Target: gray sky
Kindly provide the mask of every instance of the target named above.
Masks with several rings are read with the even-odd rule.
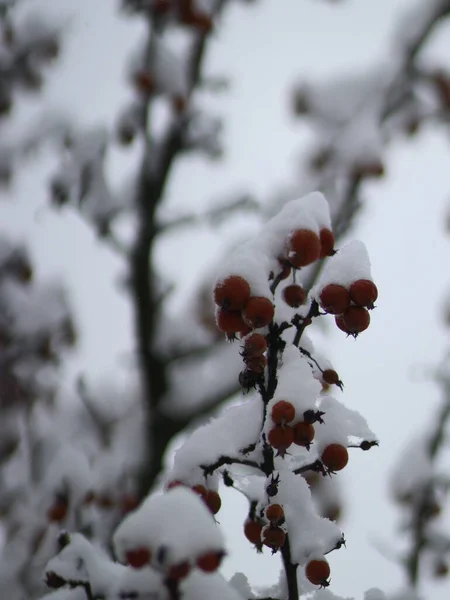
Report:
[[[440,307],[450,280],[447,266],[449,248],[442,221],[446,208],[449,183],[447,142],[443,131],[429,130],[414,141],[399,142],[388,152],[388,178],[366,188],[367,205],[352,236],[367,243],[381,297],[370,328],[355,343],[336,330],[322,342],[345,384],[344,402],[364,415],[380,439],[380,448],[367,453],[355,452],[342,477],[348,516],[343,525],[349,548],[330,555],[333,592],[360,598],[363,591],[376,585],[390,592],[401,583],[401,570],[373,547],[374,538],[399,549],[395,528],[397,516],[388,497],[387,481],[389,469],[406,440],[426,427],[440,395],[422,374],[424,368],[435,364],[442,357],[448,334],[442,326]],[[390,57],[384,44],[402,7],[413,2],[394,0],[356,0],[333,4],[310,0],[264,0],[246,8],[237,4],[226,15],[214,42],[208,65],[210,73],[230,75],[233,84],[228,94],[210,101],[213,111],[226,116],[226,160],[212,166],[198,159],[177,167],[168,198],[169,206],[204,205],[231,190],[250,190],[265,197],[281,183],[294,179],[297,155],[305,139],[305,127],[290,118],[288,91],[297,77],[327,78],[353,68],[364,68],[379,58]],[[43,182],[52,164],[48,156],[35,165],[25,167],[10,202],[0,204],[0,220],[10,229],[26,236],[35,251],[41,276],[63,276],[69,285],[82,330],[82,350],[70,370],[84,367],[97,377],[118,369],[118,356],[132,347],[132,330],[127,298],[114,289],[121,263],[98,242],[75,214],[55,215],[45,208],[46,192]],[[64,106],[84,123],[111,122],[128,95],[124,82],[124,59],[142,32],[134,22],[116,18],[117,2],[93,2],[89,0],[58,0],[58,15],[71,16],[67,52],[51,77],[46,96],[52,106]],[[227,493],[219,519],[228,534],[231,556],[223,569],[228,576],[238,569],[248,574],[252,583],[268,583],[277,579],[277,558],[256,558],[240,534],[246,508],[232,493]],[[192,278],[218,254],[222,241],[203,227],[186,252],[187,236],[160,244],[160,263],[171,270],[176,260],[181,289],[187,289]],[[113,157],[114,182],[119,183],[129,171],[130,158],[117,152]],[[438,600],[448,597],[448,583],[426,587],[428,597]],[[433,52],[442,55],[448,28],[434,45]],[[55,2],[36,0],[36,4],[55,12]],[[30,113],[25,106],[19,115],[24,122]]]

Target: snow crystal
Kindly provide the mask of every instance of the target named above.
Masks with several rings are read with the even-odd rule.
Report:
[[[282,504],[284,509],[287,528],[289,532],[292,560],[302,565],[309,559],[317,555],[321,555],[333,549],[341,538],[342,534],[338,526],[333,522],[318,515],[314,505],[309,487],[303,477],[294,474],[290,469],[280,467],[280,478],[276,500]]]
[[[135,512],[129,514],[119,526],[114,535],[114,544],[118,557],[124,562],[127,550],[142,546],[146,546],[153,550],[155,560],[159,557],[161,565],[177,564],[209,551],[224,551],[224,541],[223,536],[207,507],[197,494],[184,487],[176,487],[163,494],[157,493],[148,497]],[[158,557],[158,550],[164,550]]]

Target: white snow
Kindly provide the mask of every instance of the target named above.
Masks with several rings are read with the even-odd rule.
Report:
[[[149,496],[140,506],[137,510],[127,516],[119,526],[114,535],[114,544],[116,553],[120,560],[124,561],[127,550],[143,546],[147,547],[153,551],[153,560],[157,560],[158,551],[164,548],[164,554],[161,558],[160,566],[167,566],[185,561],[209,551],[224,551],[224,540],[221,532],[208,509],[198,495],[187,488],[181,487],[176,487],[162,494],[156,493]]]
[[[327,260],[319,281],[310,293],[318,300],[321,292],[326,285],[331,284],[338,284],[348,288],[355,280],[364,279],[372,281],[370,259],[365,244],[357,240],[353,240],[344,246],[333,256]]]
[[[332,549],[341,538],[342,534],[336,523],[323,518],[318,515],[312,499],[310,490],[304,478],[295,474],[289,469],[281,465],[279,471],[280,479],[276,501],[282,504],[285,512],[286,524],[289,535],[292,560],[302,565],[317,555],[322,555]]]
[[[220,457],[225,456],[234,458],[241,457],[240,450],[258,441],[262,423],[262,415],[263,405],[258,395],[244,400],[241,404],[226,409],[216,418],[195,430],[186,440],[184,444],[176,451],[173,468],[169,476],[170,480],[189,481],[190,473],[197,470],[199,465],[207,465],[214,464]]]

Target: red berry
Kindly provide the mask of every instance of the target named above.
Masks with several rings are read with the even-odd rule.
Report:
[[[272,408],[271,415],[273,422],[278,425],[287,423],[293,421],[295,418],[295,407],[289,402],[281,400],[274,404]]]
[[[366,308],[355,306],[350,306],[343,315],[340,315],[335,318],[337,326],[348,334],[355,336],[368,328],[370,323],[370,315]]]
[[[264,356],[259,356],[251,358],[246,361],[247,369],[252,372],[258,374],[262,374],[267,364],[267,358]]]
[[[184,562],[170,566],[168,572],[167,576],[169,580],[175,581],[179,581],[187,577],[191,571],[191,567],[190,562],[186,561]]]
[[[321,307],[328,313],[338,315],[336,314],[341,314],[350,306],[350,295],[348,290],[344,286],[337,284],[329,284],[323,288],[319,299]]]
[[[61,499],[57,498],[47,513],[47,517],[49,521],[59,523],[65,520],[68,512],[68,501],[62,498]]]
[[[185,485],[182,481],[176,480],[169,482],[166,487],[167,487],[167,491],[176,487],[185,486]]]
[[[333,232],[327,228],[322,228],[319,235],[321,244],[320,258],[325,258],[323,257],[334,255],[334,248],[335,240]]]
[[[263,544],[273,549],[273,550],[277,550],[284,546],[285,542],[286,536],[285,532],[279,527],[268,527],[263,531],[262,538]]]
[[[327,586],[328,584],[328,579],[330,575],[330,569],[329,565],[327,561],[323,559],[324,560],[312,560],[306,565],[305,572],[307,578],[312,584],[316,585]]]
[[[335,370],[331,369],[327,369],[322,372],[322,378],[325,383],[332,385],[338,385],[340,384],[340,380],[338,374]]]
[[[220,330],[225,333],[231,335],[239,332],[246,327],[246,323],[243,321],[242,316],[240,311],[231,311],[222,309],[218,309],[216,313],[216,318],[217,324]]]
[[[373,282],[369,280],[360,280],[354,281],[350,287],[350,298],[356,305],[369,308],[373,308],[374,304],[378,297],[378,291],[376,286]]]
[[[127,514],[132,511],[136,509],[139,505],[139,499],[137,495],[131,494],[127,494],[122,500],[121,506],[122,514]]]
[[[339,471],[345,468],[348,462],[348,457],[349,459],[347,448],[339,444],[331,444],[326,447],[322,453],[321,459],[323,464],[327,468],[332,471]]]
[[[194,492],[202,498],[205,502],[206,503],[207,502],[208,492],[207,488],[203,485],[199,484],[200,485],[195,485],[191,488],[193,492]]]
[[[262,542],[261,543],[261,538],[262,526],[260,522],[251,520],[252,519],[247,519],[244,524],[244,533],[247,539],[253,544],[260,546]]]
[[[217,492],[213,490],[208,490],[206,498],[206,503],[212,514],[217,514],[219,511],[221,507],[221,498],[218,492]]]
[[[253,331],[253,327],[249,326],[250,325],[245,324],[242,330],[239,331],[239,335],[242,340],[246,336]]]
[[[128,565],[134,568],[139,569],[149,564],[151,557],[151,551],[146,547],[140,547],[126,551],[126,561]]]
[[[216,571],[220,565],[224,556],[224,552],[209,552],[202,555],[197,559],[196,563],[198,568],[206,572],[210,573]]]
[[[223,280],[219,281],[214,288],[214,301],[220,308],[228,310],[241,310],[243,307],[250,297],[251,290],[249,284],[243,277],[236,275],[231,275]]]
[[[138,91],[148,95],[152,94],[156,88],[155,81],[153,75],[147,71],[141,70],[134,74],[134,84]]]
[[[246,358],[261,357],[267,350],[267,342],[265,338],[262,334],[258,333],[253,333],[245,339],[243,347],[243,356]]]
[[[277,425],[269,431],[267,438],[269,443],[273,448],[277,450],[277,454],[281,456],[285,455],[287,448],[289,448],[293,442],[293,430],[289,426],[284,427]]]
[[[274,316],[274,305],[268,298],[262,297],[251,297],[244,307],[242,316],[246,324],[254,328],[259,328],[267,326],[272,320]]]
[[[305,302],[307,295],[305,291],[302,286],[294,284],[284,287],[282,295],[285,302],[289,306],[293,308],[297,308],[301,306]]]
[[[316,261],[320,255],[321,246],[319,236],[313,231],[305,229],[300,229],[295,231],[294,231],[289,240],[288,246],[289,250],[289,261],[294,267],[298,268],[306,266]]]
[[[266,517],[271,523],[272,525],[276,525],[284,519],[284,512],[283,507],[279,504],[270,504],[266,509],[265,513]]]
[[[293,431],[293,440],[295,444],[300,446],[309,447],[315,436],[315,431],[313,425],[308,423],[303,422],[299,422],[292,427]]]

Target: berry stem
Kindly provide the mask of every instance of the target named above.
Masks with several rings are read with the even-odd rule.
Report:
[[[306,327],[311,323],[311,319],[320,315],[318,303],[313,299],[309,311],[306,317],[301,317],[297,315],[292,319],[292,323],[297,329],[297,331],[292,344],[298,347],[303,333]]]
[[[299,592],[297,578],[297,564],[293,564],[291,560],[290,543],[289,534],[287,534],[284,546],[282,547],[281,552],[282,560],[285,571],[287,583],[288,591],[288,600],[298,600],[299,596]]]

